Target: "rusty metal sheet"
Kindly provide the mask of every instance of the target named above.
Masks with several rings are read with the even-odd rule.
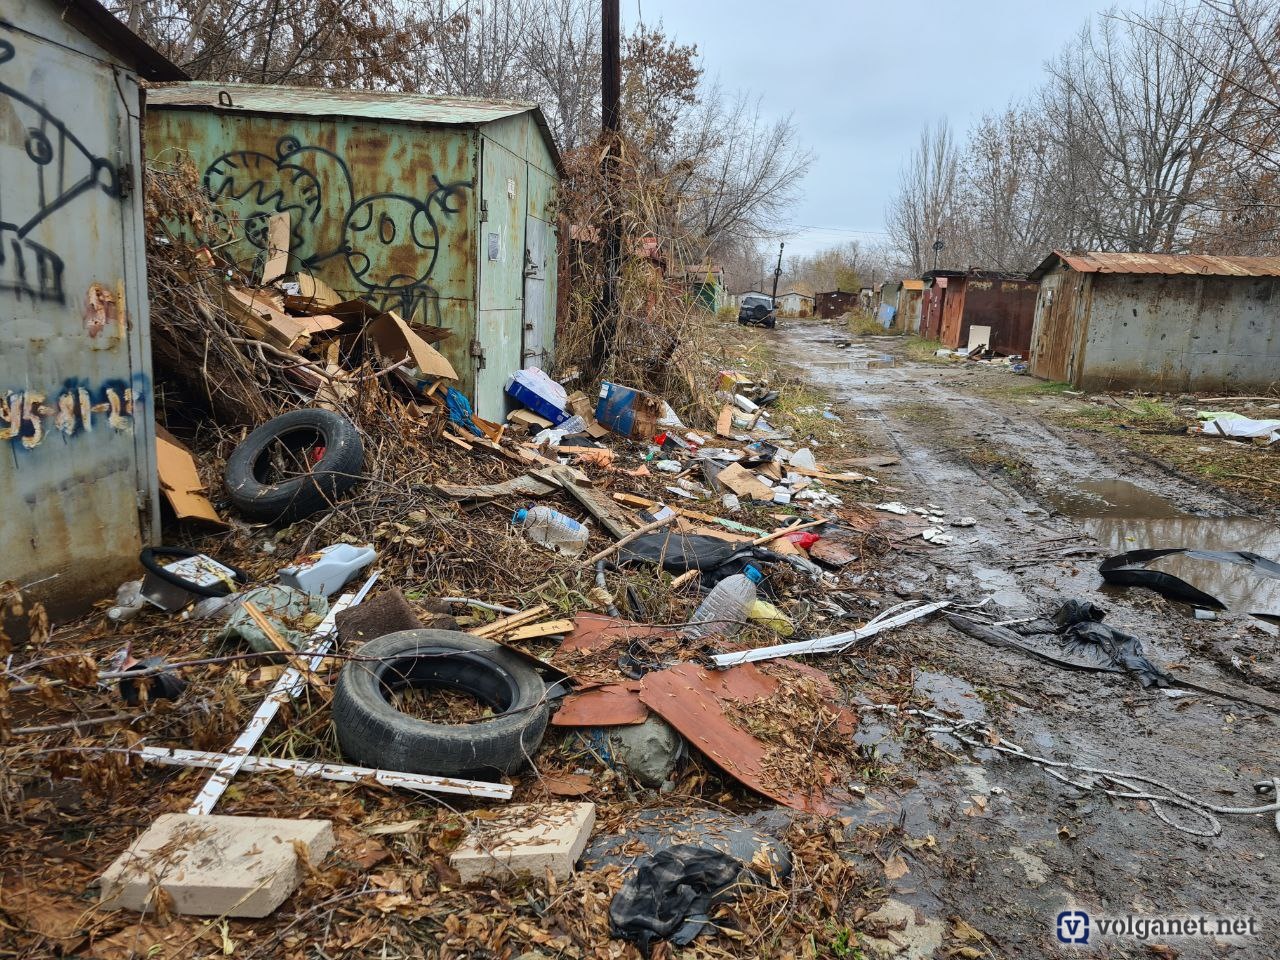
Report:
[[[111,51],[121,50],[119,31],[101,32],[79,15],[64,18],[65,6],[41,1],[8,6],[0,25],[0,343],[0,484],[5,496],[5,516],[0,528],[0,581],[12,580],[45,603],[56,619],[76,614],[136,572],[138,551],[158,526],[159,514],[145,268],[139,86],[133,65]]]
[[[1033,276],[1051,269],[1051,261],[1057,258],[1078,272],[1093,273],[1264,277],[1280,275],[1280,257],[1215,256],[1211,255],[1121,252],[1093,252],[1075,253],[1063,251],[1056,251],[1033,272]]]
[[[770,679],[748,664],[723,671],[711,671],[693,663],[684,664],[646,675],[642,681],[641,700],[679,732],[693,746],[724,772],[755,791],[789,807],[826,816],[834,814],[836,809],[822,797],[802,793],[776,780],[765,768],[767,748],[759,739],[733,725],[726,716],[722,700],[716,691],[728,695],[731,689],[764,689]]]
[[[570,694],[563,699],[561,708],[552,715],[552,726],[581,727],[601,727],[643,724],[650,712],[640,699],[640,685],[637,681],[628,683],[605,684]]]
[[[594,613],[578,613],[575,617],[575,630],[566,637],[559,648],[557,655],[581,651],[593,651],[605,649],[619,642],[637,639],[662,639],[676,636],[678,629],[670,627],[647,625]]]

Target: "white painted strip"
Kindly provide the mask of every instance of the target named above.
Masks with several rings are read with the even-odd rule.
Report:
[[[213,774],[199,792],[186,812],[190,815],[209,815],[212,810],[285,702],[297,695],[306,684],[306,679],[298,669],[291,667],[283,673],[229,749]],[[380,576],[380,572],[375,571],[355,594],[344,594],[332,605],[326,617],[310,635],[312,642],[303,652],[311,656],[307,667],[312,670],[317,669],[332,644],[331,635],[336,631],[336,614],[361,602]]]
[[[164,765],[197,768],[220,768],[231,759],[239,761],[238,770],[247,773],[288,772],[301,777],[317,777],[332,781],[352,783],[370,781],[389,787],[506,800],[512,797],[513,789],[511,785],[428,775],[397,772],[364,767],[294,759],[242,756],[175,748],[144,746],[130,752],[146,760]]]
[[[882,615],[860,628],[826,637],[716,655],[712,659],[717,668],[800,654],[816,654],[837,652],[859,641],[916,620],[949,606],[949,602],[935,602],[886,618]]]

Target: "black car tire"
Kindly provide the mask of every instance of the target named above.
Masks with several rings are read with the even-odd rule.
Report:
[[[232,453],[226,464],[225,481],[230,499],[240,512],[253,520],[293,522],[325,509],[361,479],[363,464],[363,445],[358,430],[352,422],[331,411],[313,408],[296,410],[271,419],[253,431]],[[270,458],[273,447],[278,441],[295,454],[323,446],[323,456],[304,473],[276,482],[269,481]]]
[[[332,714],[342,752],[352,762],[388,770],[444,776],[506,774],[522,768],[539,748],[549,717],[545,683],[534,669],[498,644],[460,632],[423,629],[391,633],[363,645],[343,668],[333,699]],[[389,700],[391,693],[404,686],[453,688],[469,693],[495,710],[494,717],[468,723],[438,724],[402,714]]]

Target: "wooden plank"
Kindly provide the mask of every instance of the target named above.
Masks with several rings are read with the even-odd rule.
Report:
[[[723,438],[731,439],[733,435],[733,419],[734,407],[728,404],[723,407],[718,416],[716,427],[716,435]]]
[[[510,633],[503,634],[502,638],[505,643],[512,643],[526,640],[555,635],[566,635],[574,630],[575,622],[571,619],[558,619],[521,627]]]
[[[540,604],[525,611],[502,618],[484,626],[467,631],[474,635],[484,637],[493,637],[509,631],[516,627],[534,621],[550,612],[550,607],[545,604]]]
[[[332,692],[326,683],[312,670],[305,660],[299,657],[293,647],[288,643],[262,611],[249,601],[244,601],[241,606],[249,615],[276,649],[285,654],[290,666],[299,672],[327,703],[332,699]]]
[[[571,474],[564,467],[553,471],[561,483],[564,490],[595,518],[604,529],[616,539],[621,539],[634,531],[635,526],[625,514],[608,498],[591,487],[584,487],[574,482]]]
[[[770,532],[761,529],[701,512],[672,506],[673,511],[680,516],[704,522],[717,524],[731,530],[754,535],[764,535]],[[613,498],[621,503],[648,508],[663,506],[660,502],[626,493],[614,493]]]

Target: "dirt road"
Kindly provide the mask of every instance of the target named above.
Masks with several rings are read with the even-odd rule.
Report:
[[[889,454],[902,461],[879,471],[882,499],[929,507],[946,518],[973,517],[976,526],[951,528],[955,543],[940,548],[922,543],[891,555],[888,569],[862,585],[885,604],[907,597],[976,601],[990,595],[1009,619],[1049,615],[1067,598],[1091,599],[1109,609],[1107,621],[1143,639],[1147,655],[1182,679],[1280,708],[1276,629],[1242,613],[1205,621],[1143,589],[1102,593],[1096,562],[1112,552],[1150,546],[1245,549],[1280,557],[1280,527],[1127,451],[1108,439],[1055,425],[1055,414],[1078,400],[999,369],[890,359],[894,338],[852,339],[838,326],[794,323],[769,336],[781,358],[831,395],[835,409],[867,444],[847,455]],[[873,858],[884,862],[891,907],[906,923],[895,937],[912,945],[900,956],[929,956],[957,917],[986,934],[1004,957],[1075,955],[1054,937],[1056,915],[1071,908],[1099,915],[1252,915],[1262,922],[1262,934],[1233,943],[1162,938],[1183,957],[1280,956],[1280,922],[1275,919],[1280,833],[1272,816],[1223,816],[1220,836],[1200,839],[1164,824],[1147,800],[1117,800],[1052,779],[1040,766],[962,748],[953,738],[887,722],[865,725],[859,739],[881,756],[885,783],[868,788],[864,806],[848,811],[851,830],[882,830]],[[1153,776],[1216,805],[1247,807],[1270,801],[1255,794],[1254,782],[1280,775],[1276,714],[1226,698],[1181,691],[1143,690],[1129,677],[1070,671],[969,638],[940,621],[885,637],[850,674],[874,678],[891,651],[910,653],[916,694],[952,717],[984,721],[1032,753],[1054,760]],[[1280,581],[1255,582],[1236,568],[1197,563],[1194,582],[1239,610],[1280,609]],[[1138,940],[1099,938],[1096,927],[1088,951],[1118,957],[1154,955]],[[1166,806],[1165,814],[1198,829],[1204,821]],[[1049,653],[1057,649],[1051,636],[1036,643]]]

